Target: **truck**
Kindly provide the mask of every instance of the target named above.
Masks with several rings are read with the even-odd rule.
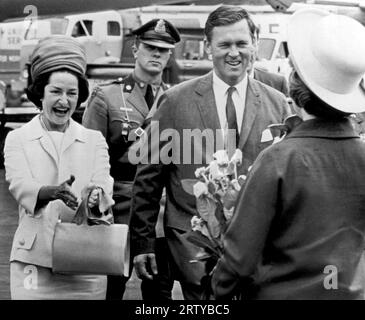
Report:
[[[13,19],[0,23],[0,79],[4,88],[1,90],[3,95],[5,98],[7,105],[12,107],[18,105],[20,101],[20,97],[22,93],[23,87],[19,87],[17,86],[20,74],[19,72],[20,68],[20,51],[24,36],[30,22],[26,20]],[[0,111],[5,107],[4,104],[0,104]]]
[[[85,48],[88,63],[110,63],[119,62],[123,44],[124,33],[140,25],[138,17],[130,12],[111,10],[81,14],[35,17],[25,20],[15,20],[5,21],[0,24],[0,149],[0,167],[2,166],[3,158],[2,152],[5,138],[8,132],[33,118],[39,111],[27,98],[24,91],[28,81],[28,65],[31,53],[40,39],[51,35],[62,34],[72,36],[82,43]],[[75,113],[76,118],[80,121],[80,117]]]
[[[176,49],[176,59],[179,69],[179,79],[182,81],[208,72],[212,67],[212,63],[204,51],[204,26],[209,13],[219,6],[218,5],[194,6],[176,6],[153,6],[141,8],[143,22],[157,16],[161,16],[179,26],[183,39]],[[257,66],[263,69],[271,72],[280,73],[287,77],[289,74],[288,52],[286,42],[286,26],[287,20],[292,12],[278,12],[269,5],[240,5],[250,13],[255,23],[260,29],[260,40],[258,46],[258,57]],[[192,20],[195,20],[194,32],[186,30],[181,25],[183,20],[187,21],[187,17],[191,18],[190,27],[192,26]]]
[[[98,83],[126,76],[134,69],[134,59],[131,49],[134,38],[125,36],[130,30],[154,18],[163,18],[168,20],[178,28],[182,39],[176,46],[163,76],[164,81],[173,85],[207,73],[212,69],[212,61],[205,51],[204,38],[204,26],[209,13],[215,9],[218,5],[206,6],[181,6],[177,5],[171,6],[166,5],[162,6],[152,6],[120,11],[128,25],[124,24],[123,41],[118,59],[111,61],[101,58],[88,63],[90,72],[88,75],[91,88]],[[268,71],[283,73],[288,70],[281,66],[288,64],[288,53],[284,36],[285,28],[284,24],[289,15],[282,13],[277,13],[269,6],[248,6],[243,6],[251,13],[256,23],[260,26],[264,36],[260,39],[258,54],[259,59],[258,64],[263,63],[260,67],[266,69],[281,56],[282,63],[277,62],[277,67]],[[76,120],[81,120],[82,108]]]
[[[212,67],[212,62],[204,49],[204,25],[209,13],[215,9],[217,5],[199,6],[175,6],[154,6],[116,11],[110,14],[110,18],[114,13],[115,21],[120,23],[120,32],[118,37],[120,45],[115,53],[112,48],[99,51],[98,57],[90,55],[88,62],[87,75],[89,79],[91,89],[100,82],[109,81],[125,76],[133,70],[134,60],[131,47],[134,38],[126,36],[130,31],[153,18],[164,18],[172,22],[180,31],[182,40],[175,48],[170,63],[164,73],[164,80],[172,85],[209,72]],[[290,72],[290,67],[288,61],[288,50],[286,42],[286,22],[292,12],[307,4],[294,3],[287,11],[278,11],[269,6],[253,6],[243,5],[252,15],[255,22],[259,25],[261,30],[257,66],[268,71],[281,73],[288,76]],[[56,19],[63,19],[67,17],[73,22],[67,23],[58,22],[65,27],[52,27],[55,16],[43,17],[37,21],[38,25],[48,25],[40,30],[32,25],[28,28],[21,60],[21,65],[25,67],[23,73],[25,81],[27,75],[26,60],[35,44],[34,38],[38,38],[46,30],[50,31],[63,29],[66,34],[72,35],[89,46],[87,50],[95,51],[105,44],[99,43],[91,43],[97,39],[93,25],[98,25],[91,20],[92,13],[58,17]],[[359,20],[363,19],[364,15],[362,9],[356,6],[348,7],[323,5],[326,9],[338,13],[348,14]],[[80,122],[82,118],[83,108],[80,108],[73,118]],[[24,101],[21,106],[32,108],[31,103]],[[99,38],[104,43],[107,38]],[[96,20],[100,13],[95,13]]]
[[[79,14],[36,17],[30,19],[21,31],[17,32],[16,65],[11,65],[12,80],[7,81],[3,90],[0,82],[0,167],[3,161],[2,157],[4,140],[8,132],[33,118],[39,111],[27,98],[24,91],[27,85],[29,74],[29,61],[31,53],[40,39],[53,35],[60,34],[72,36],[82,43],[85,49],[88,64],[112,66],[117,63],[123,66],[123,71],[117,77],[123,76],[131,71],[134,65],[134,57],[131,49],[134,39],[127,36],[131,30],[140,26],[143,22],[143,13],[139,8],[116,11],[112,10]],[[178,79],[173,80],[173,72],[170,72],[166,81],[170,83],[178,83]],[[73,115],[75,120],[81,122],[82,108]],[[96,78],[90,80],[90,88],[99,82]],[[10,24],[7,22],[3,24],[10,28]],[[185,23],[184,27],[188,27],[189,23]],[[8,99],[14,96],[17,99]],[[6,64],[10,64],[9,58]],[[0,80],[6,78],[2,76]]]
[[[0,166],[1,168],[3,158],[2,153],[4,143],[4,139],[10,128],[5,126],[5,122],[10,124],[16,117],[16,122],[26,120],[19,117],[19,110],[18,108],[21,104],[21,97],[24,91],[22,85],[18,87],[20,74],[20,50],[26,30],[30,23],[28,20],[18,19],[11,19],[0,23]],[[28,112],[33,115],[36,110],[35,108],[26,108],[21,112]]]
[[[39,39],[56,34],[65,34],[76,38],[84,45],[88,63],[114,63],[133,64],[133,56],[130,49],[131,45],[126,35],[132,29],[137,27],[153,18],[164,18],[170,21],[179,29],[183,36],[182,44],[178,49],[176,62],[179,66],[179,81],[185,80],[191,77],[202,74],[205,70],[211,68],[211,63],[204,52],[203,28],[209,13],[218,6],[173,6],[165,5],[163,6],[152,6],[118,11],[113,10],[91,13],[78,14],[62,16],[46,16],[35,19],[31,19],[23,40],[20,51],[20,83],[16,86],[25,88],[28,74],[27,67],[30,55]],[[254,18],[262,25],[266,35],[259,50],[259,57],[263,56],[270,61],[277,55],[278,45],[271,48],[270,44],[275,43],[282,28],[285,14],[278,14],[269,6],[251,6],[244,6],[252,13]],[[185,56],[181,56],[181,51]]]
[[[59,34],[72,36],[82,43],[86,51],[87,63],[98,64],[106,64],[122,63],[124,72],[119,76],[124,75],[134,67],[134,58],[131,50],[133,38],[127,36],[131,30],[136,28],[150,19],[147,13],[160,12],[153,17],[162,17],[173,10],[170,6],[162,9],[156,6],[153,10],[141,8],[129,9],[117,11],[112,10],[79,14],[37,17],[30,20],[22,40],[18,62],[18,77],[11,84],[7,91],[12,94],[16,92],[18,99],[17,103],[11,103],[6,99],[5,107],[0,115],[0,121],[3,128],[14,128],[33,117],[38,112],[27,99],[24,90],[27,85],[29,72],[28,67],[30,56],[38,41],[44,37]],[[185,30],[186,37],[194,41],[197,37],[202,40],[202,32],[201,23],[196,19],[187,18],[177,19],[174,13],[175,26]],[[186,79],[186,77],[173,77],[173,72],[167,72],[168,76],[165,80],[170,83],[174,84]],[[183,67],[197,70],[197,68],[191,68],[191,63],[184,63]],[[75,113],[75,120],[81,121],[80,116]],[[170,64],[171,68],[175,60],[172,59]],[[20,120],[16,123],[9,120]],[[96,81],[93,80],[91,84],[93,86]]]

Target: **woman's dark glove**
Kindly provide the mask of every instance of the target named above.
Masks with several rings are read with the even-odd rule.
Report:
[[[58,186],[45,186],[41,187],[40,192],[39,190],[38,197],[37,206],[40,207],[47,204],[49,202],[55,200],[61,200],[70,208],[75,211],[78,205],[77,197],[73,193],[71,189],[72,183],[74,182],[75,178],[72,174],[69,179],[62,183]]]

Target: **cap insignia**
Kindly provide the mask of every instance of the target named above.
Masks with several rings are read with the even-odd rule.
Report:
[[[165,23],[164,20],[160,19],[157,23],[154,30],[155,30],[156,33],[165,33],[166,31]]]

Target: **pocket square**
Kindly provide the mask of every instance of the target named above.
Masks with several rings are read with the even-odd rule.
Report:
[[[261,141],[261,142],[265,142],[272,141],[273,139],[273,137],[271,133],[270,129],[266,128],[268,129],[266,129],[262,132]]]

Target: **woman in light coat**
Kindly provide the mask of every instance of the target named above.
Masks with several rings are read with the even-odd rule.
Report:
[[[88,205],[91,209],[99,205],[99,193],[108,196],[112,195],[113,180],[109,174],[109,157],[106,143],[100,132],[84,128],[71,119],[72,114],[88,96],[88,85],[85,75],[86,62],[84,50],[77,41],[69,37],[59,36],[40,40],[31,57],[31,75],[33,82],[28,88],[28,97],[41,110],[40,114],[20,128],[8,133],[5,145],[5,157],[6,179],[10,184],[9,189],[19,205],[19,224],[14,237],[10,260],[11,299],[104,299],[106,291],[106,276],[65,275],[52,273],[52,244],[57,220],[71,221],[80,202],[82,191],[93,186]]]

